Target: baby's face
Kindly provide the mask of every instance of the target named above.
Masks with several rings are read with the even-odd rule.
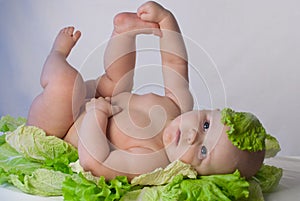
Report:
[[[220,110],[202,110],[200,111],[193,111],[185,113],[173,120],[164,130],[163,139],[167,154],[171,162],[179,159],[184,162],[190,164],[202,175],[229,173],[233,172],[236,168],[237,161],[239,156],[240,150],[234,146],[228,138],[226,132],[229,128],[221,123],[221,114]]]

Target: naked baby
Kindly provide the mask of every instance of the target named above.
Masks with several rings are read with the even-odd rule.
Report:
[[[81,35],[80,31],[75,32],[73,27],[68,27],[61,30],[56,38],[51,51],[44,65],[41,77],[41,84],[43,91],[33,102],[28,117],[28,125],[32,125],[42,128],[49,135],[54,135],[65,140],[78,148],[80,164],[86,171],[90,171],[97,176],[103,175],[107,180],[119,175],[124,175],[131,179],[135,176],[152,171],[159,167],[165,167],[171,162],[179,160],[192,165],[200,175],[231,173],[238,169],[244,177],[250,177],[258,171],[264,158],[264,138],[265,132],[257,133],[261,144],[258,149],[250,144],[249,149],[243,149],[240,142],[235,143],[228,135],[234,125],[233,121],[226,121],[228,114],[237,115],[233,111],[223,110],[193,110],[193,98],[189,90],[188,69],[187,55],[180,29],[173,14],[155,2],[147,2],[138,8],[137,13],[120,13],[114,19],[114,31],[105,51],[104,59],[105,73],[95,80],[84,81],[79,72],[65,60]],[[161,96],[153,93],[140,95],[132,93],[136,53],[135,48],[137,34],[153,34],[159,36],[165,94]]]

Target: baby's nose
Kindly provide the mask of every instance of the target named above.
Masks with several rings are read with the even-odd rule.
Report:
[[[197,135],[197,130],[195,129],[191,129],[188,131],[188,135],[187,138],[188,136],[187,141],[190,146],[191,145],[195,142]]]

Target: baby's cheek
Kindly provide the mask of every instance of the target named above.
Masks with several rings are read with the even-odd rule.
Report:
[[[185,149],[187,150],[183,150],[180,158],[179,159],[183,162],[188,164],[192,164],[195,159],[196,156],[193,149]]]

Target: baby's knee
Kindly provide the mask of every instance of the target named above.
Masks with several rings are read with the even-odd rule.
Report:
[[[123,13],[119,13],[114,16],[113,21],[113,23],[116,27],[116,25],[120,25],[124,24],[124,23],[126,19],[126,15],[129,13],[124,13],[126,12]]]
[[[84,83],[82,78],[78,71],[77,70],[72,68],[63,68],[59,69],[54,70],[56,71],[48,72],[44,72],[42,76],[41,77],[40,81],[43,88],[50,86],[59,86],[63,88],[70,87],[72,87],[79,83]]]

